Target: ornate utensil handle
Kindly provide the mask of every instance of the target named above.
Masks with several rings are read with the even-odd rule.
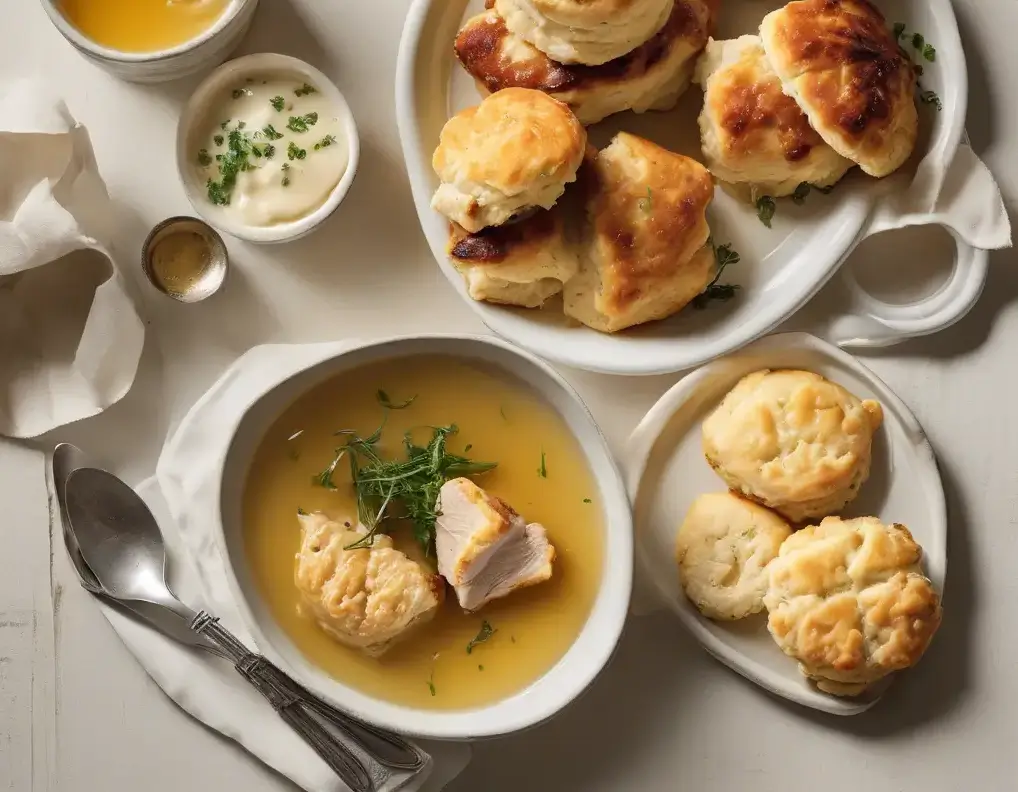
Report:
[[[279,714],[354,792],[375,792],[393,778],[389,768],[415,773],[427,765],[429,757],[401,738],[358,721],[319,700],[262,656],[252,653],[206,611],[200,611],[191,622],[191,629],[215,644],[243,677],[265,697]]]

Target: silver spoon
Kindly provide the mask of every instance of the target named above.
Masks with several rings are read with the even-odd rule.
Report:
[[[196,613],[175,598],[165,581],[166,554],[157,523],[145,503],[130,487],[108,472],[84,466],[71,471],[64,486],[64,499],[69,526],[83,561],[104,594],[124,603],[144,603],[180,620],[217,647],[220,654],[233,661],[239,672],[269,700],[281,715],[353,790],[368,792],[384,785],[392,789],[400,787],[426,766],[431,758],[398,736],[363,723],[318,700],[265,659],[250,652],[206,612]],[[411,773],[403,782],[393,787],[392,769]],[[323,720],[340,731],[325,729]]]

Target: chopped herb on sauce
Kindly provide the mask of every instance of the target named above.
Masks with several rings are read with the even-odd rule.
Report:
[[[330,134],[326,136],[320,141],[314,145],[314,150],[319,150],[326,147],[330,146],[336,142],[336,137]]]
[[[280,112],[284,109],[285,103],[285,99],[281,96],[278,95],[269,100],[271,105],[275,111]]]
[[[775,200],[771,197],[766,195],[760,197],[756,203],[756,207],[759,220],[768,228],[772,228],[772,221],[776,208]]]
[[[493,628],[487,620],[483,620],[481,626],[477,635],[466,645],[466,654],[472,654],[473,649],[478,645],[487,641],[498,631]]]
[[[541,461],[540,466],[537,471],[539,476],[543,478],[547,478],[546,455],[542,448],[541,455]]]
[[[304,83],[301,87],[294,90],[294,94],[299,97],[305,96],[317,92],[314,87],[306,83]]]

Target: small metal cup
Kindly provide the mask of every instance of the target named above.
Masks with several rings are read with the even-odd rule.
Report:
[[[194,303],[204,300],[218,291],[224,282],[229,268],[229,256],[225,245],[221,237],[210,225],[196,218],[184,216],[175,216],[158,223],[150,232],[142,245],[142,267],[148,279],[157,290],[170,297],[184,303]],[[158,243],[171,235],[184,232],[194,233],[201,237],[208,246],[209,262],[200,278],[184,291],[176,291],[167,288],[153,269],[153,252]]]

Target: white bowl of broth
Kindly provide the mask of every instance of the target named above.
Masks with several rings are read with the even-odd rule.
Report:
[[[218,513],[221,547],[238,605],[259,649],[323,698],[365,720],[409,735],[441,739],[468,739],[510,733],[549,719],[581,693],[607,664],[620,636],[629,604],[632,576],[632,520],[624,485],[605,440],[579,396],[551,367],[534,357],[494,338],[437,336],[367,342],[289,378],[255,401],[241,420],[224,461]],[[332,466],[335,491],[320,485],[348,431],[365,438],[380,427],[379,455],[396,459],[402,452],[405,433],[424,444],[436,427],[456,425],[447,441],[448,452],[498,464],[473,481],[517,510],[529,522],[542,523],[556,552],[551,580],[513,592],[471,614],[461,610],[450,588],[435,617],[375,658],[335,641],[305,610],[293,579],[301,535],[297,512],[323,512],[338,520],[357,520],[355,489],[346,463]],[[424,554],[405,520],[385,523],[396,548],[423,565],[436,563]]]
[[[52,22],[67,41],[84,56],[116,76],[132,82],[153,83],[177,79],[208,69],[224,61],[240,43],[249,28],[259,0],[81,0],[41,0]]]

